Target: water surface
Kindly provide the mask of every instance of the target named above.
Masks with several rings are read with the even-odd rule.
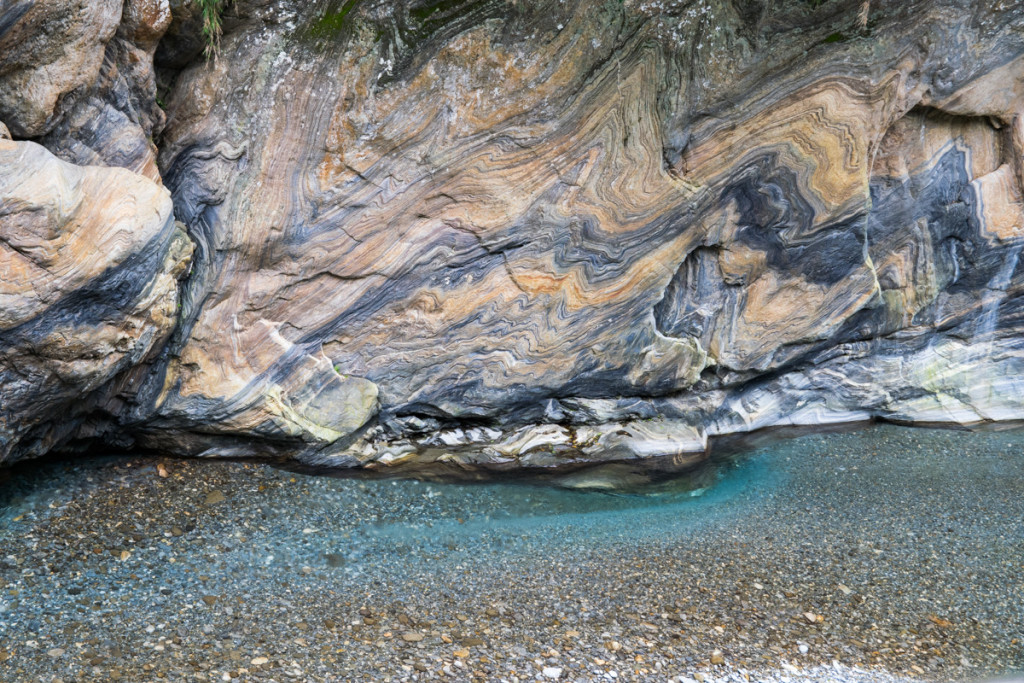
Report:
[[[243,680],[429,680],[438,677],[527,680],[558,667],[564,680],[661,680],[700,672],[724,678],[741,670],[765,675],[837,662],[881,678],[887,671],[926,680],[969,680],[1024,671],[1024,455],[1019,431],[976,433],[877,426],[854,432],[805,436],[771,443],[649,488],[637,486],[643,472],[630,465],[627,492],[592,492],[525,483],[466,484],[310,476],[258,464],[115,457],[49,462],[15,469],[0,486],[0,680],[116,679]]]

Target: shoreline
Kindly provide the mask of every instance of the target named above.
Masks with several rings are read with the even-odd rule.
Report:
[[[878,425],[861,430],[783,440],[719,463],[708,487],[662,487],[654,493],[594,493],[519,483],[464,484],[306,476],[257,463],[131,458],[41,464],[0,484],[0,651],[0,680],[236,680],[251,681],[447,680],[686,681],[716,682],[805,680],[784,665],[833,681],[977,681],[1024,672],[1024,606],[1018,605],[1024,566],[1024,436],[1016,432],[969,432]]]

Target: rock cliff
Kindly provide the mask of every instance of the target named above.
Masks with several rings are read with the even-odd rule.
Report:
[[[67,315],[58,303],[75,291],[91,303],[62,334],[92,356],[88,380],[33,376],[25,390],[3,379],[3,428],[26,454],[61,443],[103,439],[195,455],[285,455],[337,466],[447,459],[499,467],[525,467],[640,456],[697,457],[711,436],[777,425],[829,423],[868,419],[971,423],[1024,418],[1020,252],[1024,242],[1024,9],[1008,1],[925,0],[891,3],[843,0],[240,0],[226,10],[219,57],[203,59],[197,8],[189,2],[94,3],[77,10],[27,0],[0,11],[0,116],[16,139],[33,138],[70,163],[125,167],[126,171],[60,165],[85,177],[118,173],[116,198],[82,194],[85,218],[28,224],[9,208],[48,200],[32,164],[61,164],[30,142],[1,143],[0,256],[15,264],[25,234],[90,245],[55,249],[76,277],[45,267],[57,295],[36,295],[31,273],[3,264],[1,318],[0,350],[12,373],[31,360],[42,331],[9,327]],[[166,201],[143,175],[166,185],[195,250],[177,311],[157,315],[149,300],[171,301],[186,257]],[[154,212],[130,239],[97,222],[105,210],[124,217],[114,198]],[[104,291],[100,273],[121,272],[127,252],[140,255],[129,294]],[[116,354],[89,325],[116,325],[133,320],[131,350]],[[89,394],[66,423],[55,420],[58,402]],[[168,118],[156,104],[154,53]],[[51,436],[24,440],[43,419]]]

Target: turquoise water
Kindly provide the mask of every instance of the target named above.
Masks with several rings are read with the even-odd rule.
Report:
[[[339,666],[409,666],[407,646],[393,637],[410,626],[392,620],[406,611],[428,621],[422,652],[435,652],[441,667],[453,648],[439,638],[457,614],[499,605],[517,621],[481,634],[480,653],[518,648],[534,659],[570,627],[579,632],[580,667],[615,660],[603,645],[607,631],[647,658],[691,670],[706,663],[708,642],[750,666],[779,666],[781,662],[830,663],[832,659],[905,671],[913,663],[936,680],[959,680],[1024,671],[1024,436],[1018,431],[976,433],[878,426],[846,433],[810,434],[719,455],[700,469],[642,487],[645,472],[639,463],[599,473],[603,484],[616,476],[629,485],[623,493],[584,491],[526,482],[469,484],[306,475],[258,464],[115,457],[30,464],[7,473],[0,485],[0,661],[0,680],[22,680],[16,669],[103,681],[108,664],[130,669],[141,661],[165,662],[165,655],[147,650],[148,628],[179,634],[183,648],[203,654],[214,633],[251,652],[276,649],[315,679],[323,658],[280,634],[302,624],[307,638],[340,646]],[[44,654],[56,643],[66,650],[70,623],[77,642],[115,643],[99,665]],[[703,636],[659,641],[649,625],[690,606],[684,632]],[[354,638],[366,604],[382,615],[368,638]],[[507,674],[492,658],[481,668],[499,678]],[[804,621],[803,613],[823,614],[823,626]]]
[[[553,486],[517,484],[443,484],[403,481],[377,484],[382,487],[390,486],[402,500],[426,500],[410,516],[408,507],[395,519],[383,518],[358,530],[354,553],[359,557],[376,557],[387,550],[402,547],[437,553],[455,547],[468,554],[499,553],[528,544],[534,547],[585,539],[587,543],[609,543],[658,539],[695,531],[712,518],[721,523],[728,517],[742,514],[735,504],[760,498],[786,482],[785,472],[773,467],[770,452],[761,452],[701,467],[701,486],[693,489],[691,477],[663,483],[651,492],[616,493],[568,490]],[[443,497],[443,504],[431,507],[426,501]]]

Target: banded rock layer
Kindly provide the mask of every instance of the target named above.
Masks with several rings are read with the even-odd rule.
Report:
[[[105,50],[107,75],[132,51],[141,64],[132,83],[100,75],[42,141],[71,161],[124,166],[153,176],[144,153],[112,154],[102,125],[88,145],[79,144],[87,111],[132,111],[130,131],[161,133],[157,108],[106,106],[149,92],[153,51],[169,83],[167,122],[159,141],[159,170],[196,250],[172,337],[159,354],[96,396],[75,438],[97,435],[192,455],[290,455],[333,466],[445,459],[517,468],[640,456],[690,457],[704,452],[708,437],[780,424],[816,424],[866,419],[968,423],[1023,418],[1020,257],[1024,239],[1024,9],[1006,1],[612,0],[238,0],[226,14],[219,58],[198,57],[195,7],[176,1],[174,18],[125,19]]]
[[[87,421],[90,395],[152,357],[167,342],[177,315],[178,279],[188,267],[191,246],[184,232],[175,223],[167,189],[126,170],[77,166],[61,161],[34,142],[0,141],[0,388],[0,461],[44,454],[61,444]]]
[[[200,247],[162,403],[144,429],[146,441],[168,446],[182,431],[247,435],[251,441],[193,438],[195,453],[259,453],[274,439],[312,460],[336,464],[449,457],[515,465],[702,451],[708,435],[765,426],[868,418],[970,422],[1021,416],[1017,310],[1024,71],[1023,12],[1005,3],[938,2],[876,3],[835,1],[824,3],[692,2],[434,2],[241,5],[217,62],[188,67],[177,80],[160,159],[178,214]],[[317,426],[347,432],[337,421],[341,405],[362,429],[328,443],[314,436]],[[307,411],[310,385],[321,403]]]

